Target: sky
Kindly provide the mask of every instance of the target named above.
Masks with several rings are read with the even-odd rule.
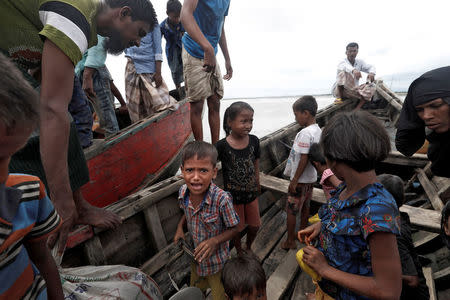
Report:
[[[397,91],[405,91],[413,80],[425,72],[437,67],[449,65],[450,59],[450,44],[448,16],[450,1],[446,0],[389,0],[366,1],[362,0],[318,0],[314,1],[296,0],[231,0],[229,14],[225,23],[225,30],[232,64],[234,72],[232,80],[224,82],[225,92],[224,98],[243,98],[289,96],[308,94],[329,94],[335,78],[337,64],[345,58],[345,46],[350,42],[356,42],[360,45],[358,57],[375,66],[377,70],[377,78],[382,78],[387,85]],[[118,88],[124,93],[124,72],[126,61],[123,55],[115,57],[108,55],[107,64]],[[166,18],[166,0],[152,0],[160,23]],[[163,61],[162,75],[170,90],[174,87],[167,62]],[[219,49],[218,60],[223,74],[225,74],[224,59]],[[165,42],[163,38],[163,50],[165,59]]]

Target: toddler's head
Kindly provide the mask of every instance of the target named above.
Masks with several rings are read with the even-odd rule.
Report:
[[[313,96],[309,95],[305,95],[296,100],[293,105],[293,110],[295,117],[296,122],[301,126],[307,126],[310,122],[315,121],[315,117],[317,112],[318,106],[316,100]]]
[[[320,146],[321,145],[317,143],[313,143],[310,147],[308,155],[308,157],[310,161],[314,166],[320,175],[321,174],[327,169],[327,167],[326,160],[323,154],[323,152]]]
[[[405,196],[404,195],[404,184],[401,178],[395,175],[389,174],[382,174],[378,176],[377,177],[380,182],[384,187],[393,197],[396,202],[398,208],[399,208],[403,205]]]
[[[333,163],[342,163],[354,170],[358,172],[366,172],[374,169],[376,163],[384,160],[388,155],[391,149],[390,140],[387,132],[378,119],[366,112],[362,111],[340,113],[332,118],[323,129],[321,139],[321,145],[325,156],[333,172],[339,177],[337,173],[332,167]]]
[[[227,136],[232,133],[241,136],[248,135],[251,130],[253,126],[253,117],[254,111],[252,107],[247,103],[242,101],[238,101],[233,103],[225,110],[223,122],[223,128]]]
[[[39,104],[38,99],[38,95],[24,78],[22,74],[12,62],[0,53],[0,146],[0,160],[8,160],[17,151],[24,146],[34,128],[37,126],[39,120],[38,109]]]
[[[226,296],[230,300],[236,300],[245,299],[254,300],[258,299],[265,300],[267,299],[266,290],[266,278],[265,273],[258,258],[253,254],[246,253],[242,255],[231,259],[226,262],[222,272],[222,280]]]

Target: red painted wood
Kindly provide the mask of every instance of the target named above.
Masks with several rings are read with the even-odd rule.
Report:
[[[87,161],[90,175],[90,182],[82,187],[82,193],[88,202],[98,207],[103,207],[112,203],[132,193],[144,180],[149,175],[154,174],[163,169],[173,157],[177,153],[191,133],[190,117],[189,110],[189,103],[186,102],[175,112],[169,114],[161,120],[152,123],[134,134],[114,145],[100,154],[92,158]]]
[[[92,228],[93,227],[85,225],[81,227],[76,229],[70,233],[69,234],[66,244],[66,248],[72,248],[81,243],[93,237],[94,233]]]

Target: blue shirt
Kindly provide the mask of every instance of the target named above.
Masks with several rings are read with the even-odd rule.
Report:
[[[181,39],[185,31],[184,27],[182,26],[181,22],[174,27],[170,23],[167,17],[160,25],[161,32],[166,40],[166,47],[165,49],[167,58],[169,63],[175,59],[176,53],[181,53],[182,45]]]
[[[194,18],[203,34],[213,47],[217,55],[217,45],[220,38],[225,17],[228,15],[230,0],[199,0],[196,8],[193,14]],[[204,58],[204,50],[186,33],[182,39],[183,44],[186,50],[191,56],[202,59]]]
[[[107,52],[104,46],[105,41],[105,37],[98,35],[97,34],[98,44],[90,48],[84,53],[82,58],[80,62],[76,65],[75,70],[75,74],[79,76],[86,66],[91,68],[98,69],[105,67],[105,63],[107,55]]]
[[[154,74],[156,70],[156,61],[162,61],[161,33],[160,26],[156,23],[154,29],[150,32],[142,39],[139,47],[134,46],[129,48],[125,49],[125,56],[131,58],[134,64],[137,74]]]
[[[328,202],[319,209],[319,214],[322,224],[318,248],[325,256],[329,265],[344,272],[365,276],[373,276],[371,261],[371,255],[368,243],[368,238],[371,233],[378,232],[386,232],[399,235],[401,222],[399,212],[394,199],[388,191],[378,182],[367,186],[345,200],[339,200],[339,195],[345,189],[345,184],[340,185]],[[318,282],[323,291],[335,299],[368,299],[330,281],[323,279]]]

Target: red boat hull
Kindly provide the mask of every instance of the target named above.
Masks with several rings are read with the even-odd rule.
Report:
[[[178,110],[174,112],[164,112],[135,124],[123,130],[113,137],[108,139],[86,152],[87,162],[91,181],[82,187],[82,193],[88,202],[98,207],[103,207],[113,203],[137,190],[145,180],[154,176],[159,176],[172,162],[191,135],[189,103],[181,102]]]

